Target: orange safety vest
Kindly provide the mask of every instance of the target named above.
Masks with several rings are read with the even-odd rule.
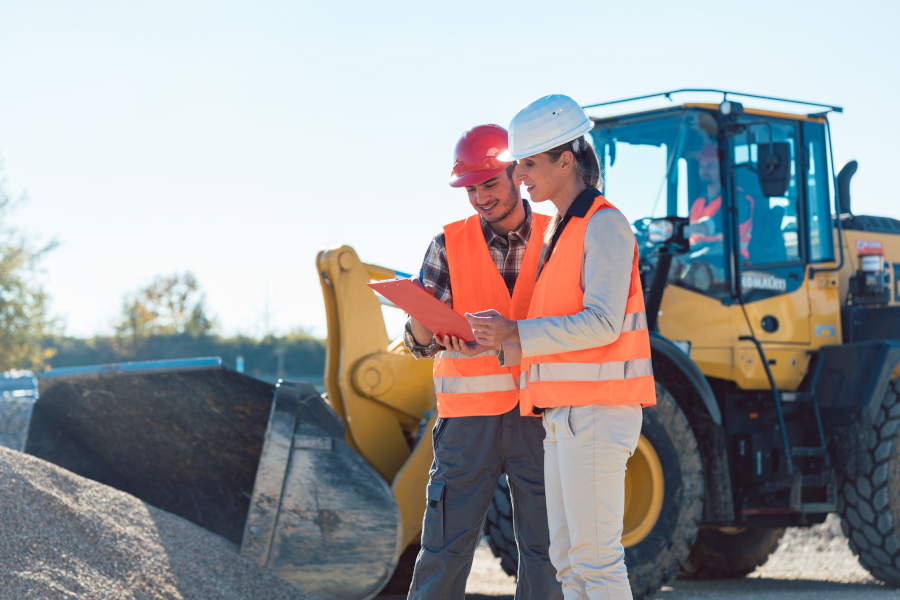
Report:
[[[520,378],[521,414],[531,414],[533,406],[543,408],[597,404],[617,405],[640,404],[648,406],[657,404],[648,329],[638,265],[638,250],[636,241],[631,273],[631,282],[621,334],[617,340],[605,346],[547,355],[523,357]],[[573,315],[584,310],[584,291],[581,286],[581,276],[584,253],[584,240],[588,224],[593,214],[604,208],[618,210],[602,196],[598,194],[584,218],[571,216],[538,280],[527,319]]]
[[[508,319],[518,320],[526,318],[535,284],[538,259],[549,217],[533,213],[532,229],[512,296],[490,255],[483,233],[480,216],[476,215],[445,226],[444,231],[454,310],[461,315],[493,308]],[[495,351],[487,352],[471,357],[445,350],[439,353],[434,361],[433,375],[439,416],[444,417],[499,415],[509,411],[519,402],[517,384],[520,366],[500,367]]]
[[[690,210],[689,221],[692,225],[704,217],[713,218],[720,210],[722,202],[721,194],[707,204],[705,197],[698,197],[693,203]],[[744,198],[750,203],[750,213],[746,220],[739,224],[740,252],[745,260],[749,260],[749,245],[752,235],[752,221],[755,202],[751,195],[745,193]],[[721,232],[711,236],[701,235],[690,235],[689,244],[721,242],[724,238]],[[739,193],[744,191],[738,188]]]

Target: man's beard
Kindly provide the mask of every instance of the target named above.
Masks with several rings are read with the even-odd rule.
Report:
[[[517,188],[513,188],[510,194],[506,199],[508,203],[508,209],[500,216],[481,216],[489,223],[496,223],[501,221],[510,215],[515,210],[517,203],[521,201]]]

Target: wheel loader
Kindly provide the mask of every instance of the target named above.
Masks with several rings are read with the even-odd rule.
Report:
[[[740,577],[752,571],[773,552],[785,527],[813,525],[836,511],[860,561],[876,578],[900,587],[900,224],[891,218],[853,215],[849,192],[855,161],[834,174],[828,117],[840,107],[718,91],[721,102],[674,102],[674,97],[711,90],[681,90],[661,95],[673,102],[664,108],[597,117],[590,138],[604,168],[604,194],[631,219],[642,254],[641,262],[658,404],[645,410],[641,438],[627,469],[623,542],[634,597],[649,596],[674,576],[697,578]],[[234,541],[243,555],[322,599],[369,599],[383,589],[404,593],[418,546],[432,449],[429,433],[436,418],[430,360],[416,360],[386,333],[381,303],[365,283],[406,274],[363,262],[349,245],[322,250],[316,258],[328,323],[324,397],[309,385],[265,382],[228,369],[217,358],[58,369],[42,375],[23,450],[129,493]],[[508,491],[502,478],[484,524],[489,545],[510,575],[518,568]],[[641,98],[585,107],[604,111]]]
[[[630,218],[642,252],[641,265],[657,389],[657,406],[645,409],[641,439],[627,467],[623,543],[634,596],[651,596],[669,579],[742,577],[761,565],[776,547],[785,527],[814,525],[836,511],[862,565],[884,582],[900,587],[900,329],[900,220],[852,214],[849,183],[858,166],[853,160],[834,175],[828,115],[841,107],[720,91],[721,102],[674,102],[678,95],[709,94],[711,90],[679,90],[659,95],[673,102],[665,108],[595,118],[590,138],[603,166],[605,196]],[[429,360],[413,360],[399,342],[389,342],[373,297],[362,285],[368,280],[398,275],[361,262],[347,246],[323,251],[317,259],[327,309],[329,330],[326,381],[330,403],[347,423],[374,417],[354,411],[377,411],[382,420],[369,439],[360,435],[353,446],[391,482],[404,519],[405,565],[414,558],[425,499],[422,491],[431,454],[422,443],[433,419]],[[486,520],[484,534],[509,575],[517,571],[517,551],[512,534],[510,502],[505,480],[501,478]],[[646,97],[585,107],[604,110]]]
[[[628,464],[623,542],[634,596],[645,598],[672,577],[705,579],[741,577],[755,570],[775,550],[785,527],[814,525],[836,511],[853,552],[875,578],[900,587],[900,220],[852,214],[849,184],[859,165],[853,160],[834,173],[828,114],[843,112],[838,106],[696,88],[586,106],[585,110],[617,112],[596,118],[590,136],[602,165],[605,196],[630,218],[641,250],[641,267],[659,405],[645,409],[640,445]],[[506,491],[499,489],[487,524],[491,545],[507,572],[515,572],[515,547],[502,525],[509,512]],[[627,112],[615,109],[656,98],[669,100],[668,107]]]

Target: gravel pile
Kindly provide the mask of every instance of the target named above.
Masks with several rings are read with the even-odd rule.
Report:
[[[859,563],[856,557],[849,548],[847,539],[841,531],[840,518],[834,514],[829,514],[824,523],[806,528],[787,528],[777,549],[765,564],[752,573],[749,577],[771,579],[799,579],[861,584],[879,584]]]
[[[0,600],[57,599],[112,600],[177,599],[230,600],[317,600],[314,596],[296,588],[239,556],[238,546],[179,517],[150,506],[132,496],[84,478],[39,459],[0,447]]]
[[[827,516],[825,522],[809,527],[795,527],[787,528],[780,542],[779,547],[792,552],[824,552],[844,550],[848,542],[841,529],[841,519],[834,513]]]

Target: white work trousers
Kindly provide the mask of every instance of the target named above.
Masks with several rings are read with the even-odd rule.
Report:
[[[562,587],[565,600],[623,600],[632,598],[621,541],[624,511],[624,484],[626,464],[638,444],[642,421],[642,409],[640,405],[615,406],[596,404],[576,407],[565,406],[548,409],[543,413],[545,462],[545,489],[550,537],[550,558]]]

